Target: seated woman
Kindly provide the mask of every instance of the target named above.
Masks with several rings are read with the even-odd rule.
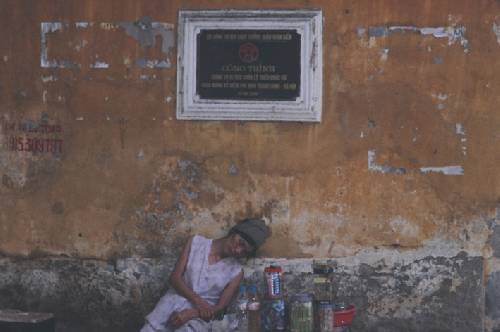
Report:
[[[213,240],[196,235],[189,239],[184,248],[169,279],[171,288],[160,300],[153,311],[146,318],[146,323],[140,332],[156,332],[187,331],[199,332],[208,331],[209,323],[217,314],[223,313],[235,294],[243,277],[242,267],[238,259],[251,256],[266,239],[270,233],[264,221],[259,219],[246,219],[233,227],[225,237]]]

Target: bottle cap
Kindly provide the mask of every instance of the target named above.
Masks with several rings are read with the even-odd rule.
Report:
[[[266,267],[264,271],[267,273],[271,273],[282,272],[282,268],[278,266],[268,266],[270,267]]]

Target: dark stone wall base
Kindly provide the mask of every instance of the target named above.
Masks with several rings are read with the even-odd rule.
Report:
[[[168,287],[167,282],[170,271],[174,264],[174,260],[138,259],[124,259],[111,262],[65,258],[18,259],[6,258],[0,259],[0,308],[50,312],[56,315],[57,331],[71,332],[114,331],[138,331],[143,323],[143,318],[152,308]],[[464,332],[483,331],[485,312],[485,291],[483,283],[483,258],[461,253],[454,257],[423,257],[406,264],[400,263],[387,264],[383,259],[376,263],[345,266],[338,261],[330,261],[336,266],[335,283],[335,294],[338,301],[356,304],[357,313],[352,326],[353,331],[399,332],[424,331],[445,331]],[[278,261],[285,269],[285,287],[288,294],[311,290],[313,275],[306,270],[313,261],[303,260]],[[253,280],[263,286],[262,272],[265,265],[270,264],[270,260],[252,261],[247,271],[247,281]]]

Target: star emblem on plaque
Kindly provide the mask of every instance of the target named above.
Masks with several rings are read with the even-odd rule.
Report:
[[[247,63],[251,63],[257,61],[257,60],[259,56],[259,50],[257,46],[255,44],[251,43],[243,43],[239,48],[239,56],[242,62]]]

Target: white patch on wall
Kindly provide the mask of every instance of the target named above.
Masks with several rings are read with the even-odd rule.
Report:
[[[387,165],[381,165],[376,162],[376,150],[368,150],[368,170],[373,172],[384,173],[405,174],[412,171],[417,171],[415,170],[407,170],[402,167],[398,167]],[[417,170],[422,173],[440,173],[446,175],[464,175],[464,170],[462,166],[444,166],[442,167],[421,167]]]
[[[71,31],[74,39],[68,44],[74,51],[79,52],[89,44],[89,41],[79,37],[79,33],[86,32],[99,33],[99,31],[88,31],[93,29],[116,32],[121,31],[138,42],[141,47],[146,48],[154,47],[158,38],[161,40],[161,52],[164,57],[157,59],[150,59],[142,57],[138,58],[134,62],[137,67],[159,69],[172,67],[170,57],[175,41],[173,24],[161,22],[153,22],[149,17],[145,17],[135,22],[123,22],[115,23],[103,22],[99,23],[89,22],[77,22],[73,23],[53,22],[41,22],[41,45],[40,66],[43,68],[80,68],[81,64],[69,59],[55,59],[49,57],[49,38],[54,38],[56,33],[63,33]],[[104,60],[100,60],[91,64],[89,68],[98,69],[106,69],[110,68],[109,62]],[[132,54],[136,54],[135,50]]]
[[[61,60],[49,59],[48,54],[48,45],[47,47],[48,40],[48,36],[58,31],[62,31],[65,26],[68,27],[68,24],[64,24],[61,22],[41,22],[41,45],[40,66],[43,68],[71,68],[77,66],[70,61]]]
[[[106,63],[102,61],[96,61],[95,63],[90,65],[91,68],[99,68],[97,69],[109,68],[109,64]]]
[[[462,46],[465,53],[468,53],[470,45],[468,40],[465,36],[466,32],[465,26],[457,24],[452,24],[451,26],[431,27],[401,26],[396,25],[392,26],[373,26],[366,28],[358,28],[358,37],[365,38],[366,33],[360,34],[360,31],[368,31],[369,47],[372,47],[376,44],[375,39],[380,38],[387,37],[394,34],[398,34],[415,33],[424,36],[431,36],[435,38],[448,38],[448,45],[458,44]]]
[[[85,29],[92,25],[92,23],[86,22],[76,22],[75,25],[77,29]]]
[[[440,173],[446,175],[462,175],[464,174],[464,170],[462,166],[445,166],[441,167],[421,167],[420,170],[423,173]]]
[[[385,48],[381,50],[380,55],[381,53],[380,60],[380,61],[385,62],[386,62],[388,58],[389,50],[388,48]]]
[[[467,152],[467,148],[466,143],[467,142],[466,133],[464,127],[461,123],[456,123],[455,126],[455,130],[456,134],[460,137],[461,147],[461,151],[464,156],[466,156]]]
[[[56,77],[52,75],[48,76],[42,76],[41,79],[43,83],[54,82],[52,81],[57,81],[57,77]]]
[[[492,26],[492,30],[496,37],[497,42],[500,46],[500,23],[498,23],[495,21]]]
[[[456,134],[458,135],[465,136],[465,131],[463,125],[460,123],[456,123],[455,128]]]
[[[407,170],[401,167],[396,167],[388,165],[380,165],[376,163],[376,150],[369,150],[368,153],[368,168],[370,171],[384,173],[405,174]]]
[[[448,99],[448,95],[444,93],[432,93],[431,95],[437,102],[437,108],[438,110],[442,110],[446,108],[446,102]]]

